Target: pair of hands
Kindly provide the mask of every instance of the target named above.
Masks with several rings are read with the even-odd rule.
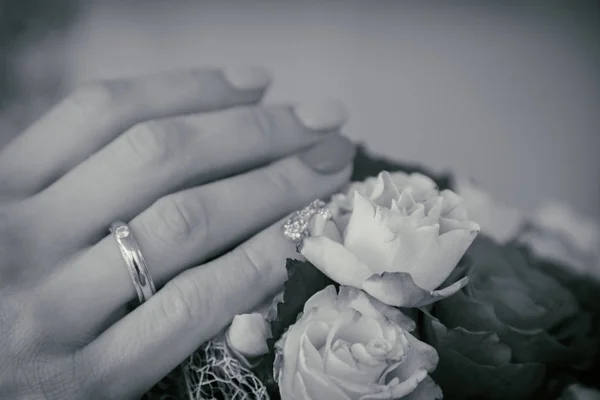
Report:
[[[281,234],[282,218],[318,197],[324,197],[341,188],[349,180],[355,147],[338,133],[346,118],[344,109],[336,103],[266,106],[259,103],[271,81],[268,72],[257,67],[232,71],[201,69],[99,83],[77,90],[0,152],[0,399],[122,399],[139,397],[202,344],[223,329],[236,314],[250,311],[280,288],[286,277],[285,258],[295,255],[295,246]],[[159,292],[130,313],[126,305],[137,297],[116,240],[107,232],[112,221],[129,221]]]

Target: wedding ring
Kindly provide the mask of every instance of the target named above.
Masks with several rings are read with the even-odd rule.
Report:
[[[295,242],[299,242],[309,236],[308,227],[310,219],[316,214],[321,214],[327,219],[332,219],[332,214],[324,201],[317,199],[306,207],[293,213],[286,221],[283,226],[283,234],[289,239]]]
[[[156,292],[154,283],[151,277],[145,260],[140,249],[139,245],[130,228],[126,223],[118,221],[111,225],[110,230],[117,242],[120,251],[125,261],[130,276],[137,294],[138,298],[140,304],[148,300]]]

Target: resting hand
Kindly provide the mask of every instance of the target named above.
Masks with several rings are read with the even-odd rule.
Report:
[[[0,152],[0,318],[0,399],[122,399],[140,396],[202,344],[223,329],[236,314],[247,312],[277,290],[285,279],[285,258],[294,254],[294,245],[281,234],[282,218],[316,198],[326,196],[343,186],[350,176],[354,146],[338,134],[345,115],[339,106],[257,106],[269,83],[268,75],[260,68],[226,73],[219,70],[197,70],[100,83],[76,91]],[[138,277],[135,285],[116,239],[107,230],[115,220],[130,221],[129,226],[149,267],[147,277],[153,280],[157,293]],[[129,313],[128,303],[137,301],[143,285],[142,304]]]

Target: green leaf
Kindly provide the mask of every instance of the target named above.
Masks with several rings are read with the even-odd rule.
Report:
[[[296,322],[299,315],[302,311],[307,300],[319,291],[332,284],[337,288],[337,284],[320,271],[311,263],[307,261],[301,261],[288,258],[286,261],[286,267],[288,278],[284,285],[283,296],[283,300],[277,306],[277,314],[275,319],[271,323],[272,338],[267,340],[269,349],[269,353],[259,359],[253,371],[268,389],[271,399],[275,399],[279,398],[279,394],[276,380],[273,374],[273,366],[275,359],[275,343],[278,341],[289,326]]]

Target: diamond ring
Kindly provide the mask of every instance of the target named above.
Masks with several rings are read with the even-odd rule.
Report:
[[[318,213],[327,219],[332,219],[332,212],[326,207],[326,203],[324,201],[317,199],[306,207],[293,213],[286,221],[283,226],[283,232],[286,237],[293,241],[298,242],[309,236],[308,227],[310,219]]]

